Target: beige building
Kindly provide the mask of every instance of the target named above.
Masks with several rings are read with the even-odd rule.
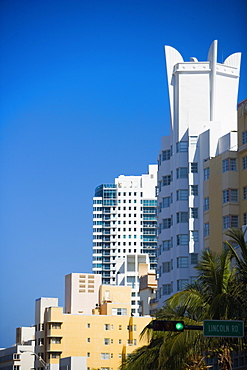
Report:
[[[150,316],[142,317],[135,317],[131,316],[131,287],[126,286],[118,287],[120,286],[101,285],[98,290],[98,303],[92,305],[92,314],[86,314],[79,312],[73,314],[69,313],[64,313],[62,307],[58,307],[58,303],[56,298],[41,298],[36,301],[36,343],[35,352],[42,357],[49,366],[49,370],[58,370],[65,358],[74,358],[79,357],[85,360],[85,370],[91,370],[95,369],[106,370],[117,370],[123,360],[127,355],[140,346],[145,345],[144,341],[140,342],[139,334],[151,320]],[[89,296],[95,292],[81,292],[86,302],[90,302]],[[75,281],[75,284],[78,288],[78,283],[77,279],[73,280],[73,276],[70,276],[70,281]],[[73,283],[70,291],[77,295],[78,291],[73,289]],[[39,369],[40,365],[37,360],[35,369]],[[83,311],[82,306],[77,306],[78,311]],[[87,274],[79,274],[80,277]]]
[[[157,310],[157,304],[156,295],[157,285],[156,274],[153,270],[149,271],[148,270],[148,265],[146,264],[141,264],[139,270],[140,284],[139,288],[140,300],[139,314],[142,316],[149,315],[154,315]]]
[[[215,157],[204,162],[204,246],[212,250],[220,252],[224,243],[227,238],[225,234],[228,229],[232,227],[242,227],[247,224],[247,99],[238,105],[238,131],[231,133],[237,136],[238,146],[232,148]]]
[[[99,288],[101,284],[101,275],[92,274],[84,273],[72,273],[65,276],[65,313],[74,314],[91,314],[93,309],[98,302],[98,296]]]

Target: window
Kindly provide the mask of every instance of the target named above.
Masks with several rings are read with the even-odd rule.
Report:
[[[246,200],[247,200],[247,186],[245,187],[243,187],[243,199]]]
[[[60,358],[60,353],[56,352],[50,352],[50,358]]]
[[[191,217],[194,218],[198,218],[198,208],[191,208]]]
[[[110,324],[104,324],[104,330],[110,330]]]
[[[181,279],[177,280],[177,290],[180,291],[184,289],[189,282],[189,280],[187,279]]]
[[[164,240],[166,241],[162,241],[162,250],[165,251],[170,250],[168,249],[172,248],[172,240]]]
[[[191,185],[190,189],[191,193],[191,195],[196,196],[198,196],[198,185]]]
[[[171,197],[170,196],[168,197],[163,198],[162,204],[163,202],[163,208],[165,208],[170,207],[171,201]]]
[[[110,345],[110,339],[108,338],[104,338],[104,345]]]
[[[61,338],[53,337],[55,338],[51,338],[51,343],[54,344],[60,344],[61,342]]]
[[[225,203],[229,202],[229,189],[226,189],[225,191],[224,189],[222,193],[223,203]]]
[[[162,286],[162,293],[163,295],[167,295],[171,294],[173,290],[172,288],[172,284],[165,284],[163,285]]]
[[[90,357],[90,353],[87,353],[87,357]]]
[[[198,242],[199,240],[199,232],[197,230],[193,230],[192,232],[191,230],[191,240],[195,241],[193,242]]]
[[[188,257],[178,257],[177,260],[177,268],[187,268],[188,266]]]
[[[210,223],[205,223],[204,226],[204,237],[209,236],[210,231],[209,224]]]
[[[247,213],[244,213],[243,216],[243,225],[247,225]]]
[[[162,220],[163,224],[163,229],[167,229],[171,227],[172,225],[172,219],[170,218],[166,218],[168,219],[164,219]]]
[[[234,158],[227,158],[223,160],[222,161],[222,172],[232,171],[236,171],[237,170],[236,159]]]
[[[182,178],[188,178],[188,168],[186,167],[180,167],[176,169],[176,171],[177,179]]]
[[[122,340],[120,338],[118,341],[119,344],[122,344]]]
[[[166,273],[171,271],[172,269],[172,262],[170,261],[168,262],[166,262],[162,263],[162,269],[163,273]]]
[[[127,315],[127,309],[125,308],[112,308],[112,315]]]
[[[204,198],[204,211],[210,210],[209,209],[209,198]]]
[[[242,132],[242,144],[246,144],[247,142],[247,131],[243,131],[245,132]]]
[[[225,189],[227,190],[223,190],[223,203],[230,202],[228,201],[233,202],[238,202],[238,189]]]
[[[244,158],[243,156],[242,162],[242,166],[243,170],[247,169],[247,156],[245,156]]]
[[[90,338],[87,338],[87,342],[90,343]]]
[[[196,265],[198,262],[198,254],[196,253],[191,253],[191,263],[192,265]]]
[[[170,185],[171,181],[171,175],[165,175],[167,176],[162,176],[162,186],[166,186]]]
[[[182,141],[177,143],[176,144],[176,149],[177,153],[180,152],[187,152],[188,150],[188,142],[186,141]]]
[[[223,217],[223,229],[226,229],[231,227],[234,228],[238,228],[239,224],[238,215],[228,215]]]
[[[188,190],[186,189],[180,189],[182,190],[177,190],[177,201],[182,200],[180,201],[184,200],[188,200]]]
[[[188,221],[188,212],[178,212],[176,213],[177,217],[177,223],[187,223]]]
[[[194,162],[192,163],[191,164],[191,169],[190,167],[191,173],[198,173],[198,163]]]
[[[105,360],[110,359],[110,353],[101,353],[101,359],[107,359]]]
[[[189,241],[189,235],[187,234],[180,234],[178,235],[177,236],[177,245],[188,245]]]
[[[51,325],[52,329],[61,329],[61,323],[52,323]]]
[[[87,328],[90,328],[90,323],[87,323]]]
[[[223,219],[223,229],[226,229],[230,227],[230,216],[224,216]]]
[[[171,150],[169,149],[167,150],[162,151],[162,161],[165,161],[170,159],[171,155]]]
[[[162,210],[162,203],[160,201],[158,208],[158,209],[159,214]]]
[[[208,180],[210,175],[210,168],[208,167],[204,169],[204,181]]]

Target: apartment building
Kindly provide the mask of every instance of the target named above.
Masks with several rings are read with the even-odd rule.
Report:
[[[92,312],[90,315],[81,313],[73,314],[63,313],[63,308],[58,306],[57,298],[41,298],[36,301],[36,330],[35,334],[36,342],[35,352],[42,357],[51,370],[58,370],[60,363],[60,368],[64,368],[76,360],[83,364],[82,370],[104,369],[105,370],[117,370],[124,358],[139,346],[146,344],[145,341],[140,341],[139,334],[150,321],[150,316],[142,317],[135,317],[131,315],[131,287],[125,286],[121,286],[101,285],[98,290],[98,303],[92,307]],[[39,361],[35,361],[35,369],[39,370],[41,369]],[[89,296],[90,292],[85,295]]]
[[[235,134],[237,138],[238,144],[237,148],[232,148],[215,157],[204,162],[204,196],[203,200],[204,204],[204,247],[209,248],[218,252],[224,247],[224,241],[229,239],[226,235],[226,231],[232,227],[240,228],[247,225],[247,100],[238,104],[238,129]]]
[[[102,275],[102,284],[124,286],[131,286],[132,290],[132,307],[131,311],[132,315],[139,315],[139,273],[138,275],[139,265],[143,263],[148,264],[150,270],[156,270],[156,249],[157,245],[156,230],[157,223],[156,216],[156,195],[155,191],[157,182],[157,165],[149,165],[148,169],[148,173],[140,176],[126,176],[122,175],[115,179],[114,184],[102,184],[96,188],[93,200],[93,273]]]
[[[171,116],[170,135],[162,138],[162,145],[158,160],[158,187],[159,191],[157,203],[158,211],[158,245],[157,249],[158,261],[157,271],[158,283],[157,298],[159,307],[162,307],[163,303],[170,295],[179,291],[187,284],[194,281],[196,274],[194,267],[197,263],[198,256],[204,247],[209,245],[204,238],[207,234],[208,221],[207,220],[207,189],[204,197],[204,189],[207,185],[208,168],[205,162],[222,154],[222,159],[228,159],[227,151],[237,151],[237,99],[241,53],[231,54],[223,63],[217,63],[217,41],[214,41],[209,49],[207,61],[200,62],[194,56],[186,63],[177,50],[169,46],[165,46],[165,52]],[[218,186],[212,175],[212,192]],[[221,175],[223,170],[214,170]],[[237,154],[232,154],[236,160]],[[235,182],[231,186],[236,187]]]
[[[35,333],[35,327],[20,327],[16,329],[16,343],[12,346],[8,348],[0,348],[0,370],[15,370],[30,369],[34,369],[34,355]]]

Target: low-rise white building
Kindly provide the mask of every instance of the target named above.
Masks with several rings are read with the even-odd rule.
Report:
[[[16,329],[16,344],[8,348],[0,349],[0,369],[5,370],[30,370],[34,369],[34,355],[35,333],[35,327],[21,327]]]

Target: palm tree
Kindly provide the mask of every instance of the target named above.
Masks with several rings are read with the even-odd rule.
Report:
[[[202,322],[206,319],[239,319],[246,316],[246,311],[239,297],[235,276],[235,268],[231,268],[231,256],[229,252],[225,251],[218,255],[210,251],[204,251],[196,268],[198,272],[198,278],[193,284],[189,285],[182,291],[175,294],[166,301],[164,306],[157,314],[157,319],[172,320],[179,320],[183,319],[186,325],[194,325]],[[162,333],[156,332],[152,332],[150,343],[146,346],[139,349],[135,352],[126,360],[125,369],[132,370],[151,370],[155,369],[160,370],[171,370],[199,369],[206,365],[203,360],[204,353],[217,354],[219,366],[221,370],[228,370],[232,368],[231,354],[232,348],[237,343],[236,340],[228,338],[221,338],[209,339],[204,337],[201,331],[195,331],[185,330],[184,332],[178,333],[166,332]],[[150,329],[146,328],[141,335],[150,334]]]
[[[242,283],[246,285],[247,283],[247,245],[245,241],[245,236],[242,230],[243,229],[234,228],[230,228],[226,234],[228,236],[236,243],[239,248],[239,253],[227,240],[226,242],[231,252],[232,257],[235,258],[237,271],[239,280],[243,282]]]
[[[196,268],[198,272],[198,278],[195,284],[188,286],[185,290],[178,293],[171,297],[168,301],[170,305],[183,308],[185,317],[190,317],[201,322],[205,319],[220,320],[235,319],[241,319],[246,316],[246,311],[239,296],[239,286],[236,281],[236,272],[235,268],[231,267],[231,256],[229,251],[225,251],[218,255],[210,251],[204,251]],[[220,369],[232,369],[231,351],[230,348],[236,348],[237,340],[228,338],[221,338],[213,340],[217,345],[218,350],[217,355]],[[212,339],[210,343],[201,341],[202,345],[207,345],[203,348],[210,352],[215,347],[211,347]]]

